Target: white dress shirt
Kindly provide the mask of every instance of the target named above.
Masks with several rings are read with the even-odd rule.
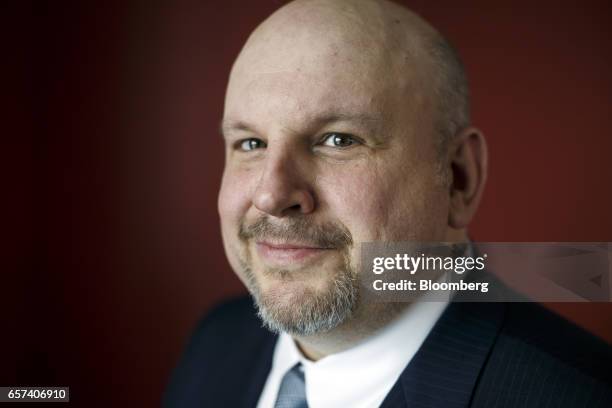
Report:
[[[354,347],[342,352],[327,356],[315,362],[305,358],[291,337],[284,332],[280,335],[275,346],[272,365],[257,406],[259,408],[273,408],[276,400],[281,381],[286,372],[299,362],[304,367],[306,395],[309,408],[336,408],[340,407],[367,408],[379,407],[405,368],[414,356],[447,306],[449,302],[433,301],[418,301],[408,306],[397,319],[370,338]]]

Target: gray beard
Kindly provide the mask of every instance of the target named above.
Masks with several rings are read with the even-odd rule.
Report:
[[[327,332],[339,326],[351,317],[357,305],[359,296],[359,285],[354,272],[346,262],[346,267],[334,276],[330,286],[322,292],[307,288],[293,296],[290,302],[281,300],[273,294],[262,293],[252,270],[247,264],[242,265],[248,288],[255,301],[259,316],[268,329],[276,333],[286,332],[295,336],[308,336]],[[280,279],[289,274],[289,271],[274,271]]]

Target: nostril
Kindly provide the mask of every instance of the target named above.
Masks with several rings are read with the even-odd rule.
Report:
[[[274,216],[281,216],[285,213],[308,213],[314,210],[314,199],[311,194],[305,186],[297,185],[287,182],[280,183],[278,182],[269,182],[258,186],[252,198],[252,202],[257,209]]]

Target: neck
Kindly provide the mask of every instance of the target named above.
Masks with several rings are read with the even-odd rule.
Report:
[[[469,241],[469,237],[466,229],[449,229],[446,234],[445,241],[448,242],[453,242],[458,243],[467,242]]]

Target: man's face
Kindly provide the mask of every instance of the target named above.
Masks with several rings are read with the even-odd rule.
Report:
[[[371,241],[440,241],[444,239],[447,223],[448,193],[442,185],[437,170],[437,144],[433,128],[432,103],[416,69],[412,75],[396,76],[388,55],[371,49],[372,56],[337,42],[302,38],[303,46],[300,50],[300,41],[268,47],[255,44],[245,49],[233,69],[226,97],[223,127],[226,147],[226,162],[218,203],[225,251],[233,268],[253,294],[266,317],[274,321],[277,329],[306,334],[329,330],[347,320],[359,302],[357,279],[360,243]]]

